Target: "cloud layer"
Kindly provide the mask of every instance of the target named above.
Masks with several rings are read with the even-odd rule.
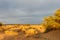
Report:
[[[53,14],[56,9],[60,8],[60,0],[0,0],[0,21],[5,23],[8,24],[13,23],[11,24],[15,23],[26,24],[37,24],[41,23],[42,20],[44,16],[48,16]]]

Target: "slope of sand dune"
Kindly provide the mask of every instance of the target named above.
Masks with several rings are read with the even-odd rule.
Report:
[[[42,34],[42,36],[48,38],[50,40],[60,40],[60,30],[53,30],[47,33]]]

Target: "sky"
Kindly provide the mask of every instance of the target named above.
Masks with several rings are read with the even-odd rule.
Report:
[[[53,15],[56,9],[60,8],[60,0],[0,0],[0,22],[2,22],[6,24],[40,24],[42,21],[45,15],[46,16]]]

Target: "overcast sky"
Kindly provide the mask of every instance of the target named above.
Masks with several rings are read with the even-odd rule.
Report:
[[[0,22],[2,22],[6,24],[13,24],[17,23],[22,24],[40,24],[41,23],[44,16],[48,16],[54,14],[54,11],[59,8],[60,8],[60,0],[0,0]]]

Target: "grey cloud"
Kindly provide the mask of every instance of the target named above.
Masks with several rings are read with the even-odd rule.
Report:
[[[60,0],[0,0],[0,21],[2,21],[6,23],[39,23],[43,20],[40,20],[45,16],[52,15],[57,8],[60,8],[60,1],[59,3]]]

